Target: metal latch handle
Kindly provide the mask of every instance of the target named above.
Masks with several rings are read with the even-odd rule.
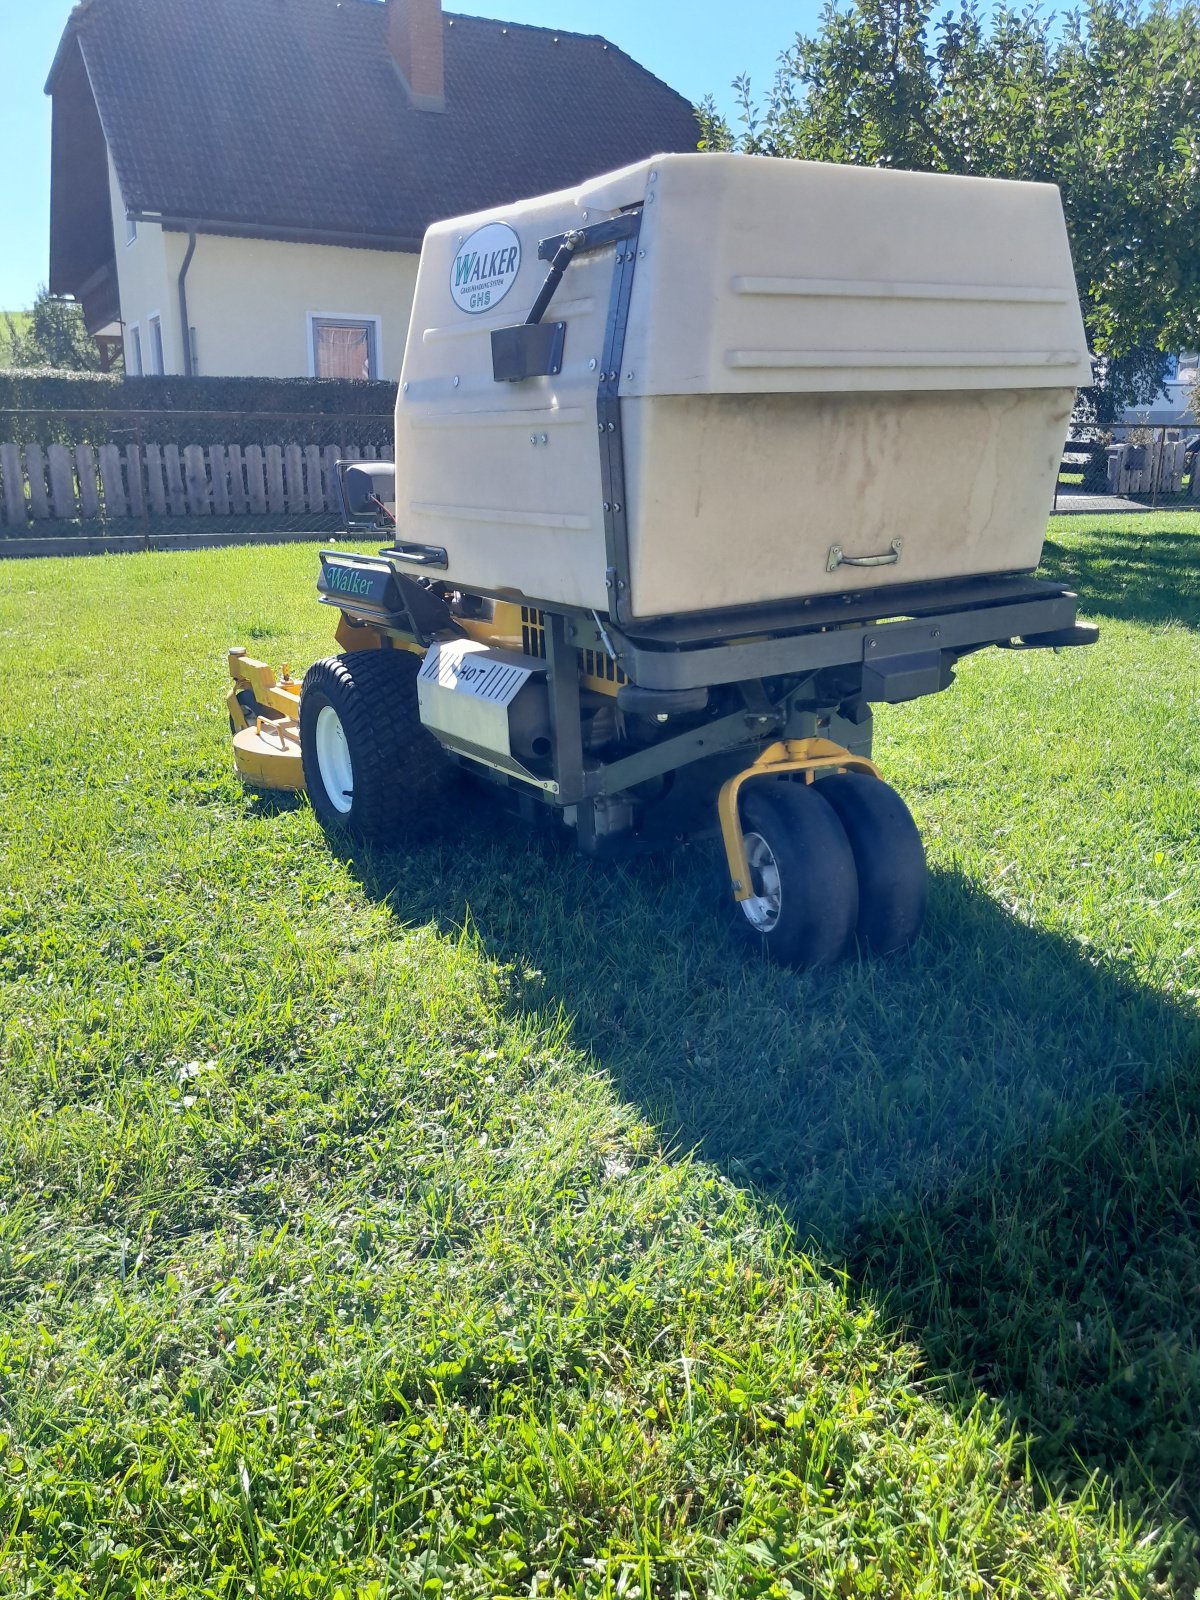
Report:
[[[395,543],[395,545],[380,551],[380,556],[393,557],[417,565],[444,569],[448,567],[448,555],[445,548],[428,545]]]
[[[869,556],[847,556],[841,544],[835,544],[830,547],[827,560],[827,572],[833,573],[841,566],[861,567],[865,568],[885,566],[897,563],[901,556],[903,541],[900,537],[891,541],[889,553]]]

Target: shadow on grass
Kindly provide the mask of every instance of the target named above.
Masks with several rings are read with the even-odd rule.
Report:
[[[247,788],[246,793],[246,802],[251,816],[258,818],[269,819],[298,810],[308,803],[301,792],[275,791]]]
[[[1046,539],[1039,575],[1069,584],[1086,597],[1083,608],[1088,615],[1159,624],[1176,621],[1193,628],[1200,627],[1200,537],[1165,527],[1147,532],[1143,518],[1134,518],[1135,526],[1073,529],[1066,535]]]
[[[587,863],[547,837],[528,833],[475,805],[459,823],[468,846],[433,843],[407,855],[365,855],[354,867],[365,888],[405,923],[433,920],[452,933],[468,922],[489,952],[512,970],[513,1006],[531,1012],[566,1010],[576,1039],[609,1073],[619,1094],[641,1105],[674,1149],[695,1149],[738,1182],[759,1186],[785,1210],[799,1236],[881,1302],[966,1402],[981,1388],[1008,1404],[1014,1422],[1034,1437],[1033,1464],[1052,1482],[1077,1489],[1092,1468],[1111,1473],[1125,1495],[1200,1521],[1200,1101],[1197,1025],[1189,1011],[1130,983],[1065,940],[1017,923],[964,878],[937,875],[925,934],[909,955],[809,975],[777,970],[740,936],[713,849],[621,866]]]

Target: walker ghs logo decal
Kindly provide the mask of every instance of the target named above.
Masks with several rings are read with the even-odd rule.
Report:
[[[502,223],[490,223],[479,229],[460,246],[452,266],[450,282],[451,292],[457,307],[470,314],[481,314],[497,306],[505,297],[514,283],[521,264],[521,247],[519,237],[512,228]]]

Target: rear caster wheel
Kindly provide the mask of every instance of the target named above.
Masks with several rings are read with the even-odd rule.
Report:
[[[305,782],[314,811],[325,828],[352,833],[368,841],[387,842],[405,830],[429,821],[454,774],[442,749],[420,721],[416,682],[421,660],[413,653],[396,649],[356,652],[319,661],[307,672],[302,689],[299,721]]]
[[[838,816],[853,853],[859,888],[858,941],[873,953],[881,955],[901,949],[914,941],[922,925],[928,896],[928,873],[923,845],[916,824],[900,795],[883,781],[863,773],[841,773],[819,781],[816,789]]]
[[[750,785],[741,802],[743,832],[754,894],[740,905],[751,935],[758,935],[772,957],[788,964],[818,966],[836,962],[852,944],[859,913],[859,894],[853,854],[837,814],[813,786],[777,780]]]

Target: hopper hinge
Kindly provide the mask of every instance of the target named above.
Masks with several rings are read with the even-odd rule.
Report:
[[[618,240],[597,400],[597,415],[610,613],[622,622],[629,621],[629,563],[628,518],[620,395],[623,361],[642,218],[638,211],[621,220],[627,222],[629,230],[623,240]]]

